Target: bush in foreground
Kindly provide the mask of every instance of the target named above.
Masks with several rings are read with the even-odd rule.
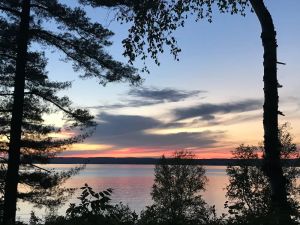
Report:
[[[108,189],[104,191],[100,192],[94,192],[92,188],[85,184],[85,186],[81,188],[82,192],[78,198],[81,202],[78,204],[70,204],[70,206],[66,212],[66,216],[51,216],[46,218],[44,223],[40,223],[42,221],[33,214],[31,216],[30,225],[42,225],[40,224],[49,225],[136,225],[138,217],[136,213],[130,210],[128,206],[121,203],[114,205],[110,205],[110,196],[112,192],[112,189]]]

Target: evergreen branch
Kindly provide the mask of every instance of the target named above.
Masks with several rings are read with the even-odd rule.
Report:
[[[22,15],[21,14],[20,12],[11,8],[1,5],[0,6],[0,10],[14,14],[18,16]]]
[[[1,93],[0,91],[0,96],[13,96],[13,93]]]
[[[62,51],[69,57],[76,61],[79,60],[74,58],[61,46],[67,46],[72,48],[76,50],[81,54],[83,54],[90,58],[95,58],[89,54],[88,55],[88,51],[81,51],[81,50],[77,44],[73,43],[65,38],[62,37],[58,35],[54,34],[49,31],[37,29],[32,29],[33,32],[40,33],[44,35],[38,35],[40,38],[49,43],[56,46],[58,48]],[[51,38],[49,39],[48,37],[47,39],[47,36]],[[53,39],[52,42],[50,39]],[[58,44],[61,43],[63,44]]]
[[[48,8],[45,7],[41,5],[37,4],[33,4],[35,3],[31,4],[31,7],[34,8],[38,8],[39,9],[48,11]]]
[[[69,110],[65,108],[56,102],[42,94],[37,92],[38,91],[33,91],[30,93],[38,96],[47,101],[51,103],[64,112],[70,115],[73,115],[72,111]]]
[[[12,110],[0,110],[0,113],[5,113],[12,112]]]
[[[70,109],[66,109],[66,108],[62,106],[58,103],[52,99],[42,94],[37,91],[33,90],[31,93],[40,97],[46,101],[50,102],[51,103],[61,110],[67,114],[80,121],[81,122],[82,122],[87,118],[80,117],[82,116],[79,116],[71,110]]]
[[[93,76],[100,79],[100,83],[105,84],[109,82],[128,80],[133,84],[138,84],[142,82],[141,77],[136,73],[136,69],[127,65],[125,65],[112,59],[111,56],[105,53],[102,48],[103,46],[99,45],[93,38],[89,40],[80,39],[69,33],[65,33],[60,35],[56,35],[49,31],[38,29],[33,29],[32,31],[38,38],[43,40],[48,44],[54,46],[66,54],[67,57],[75,62],[75,69],[84,68],[86,72],[83,77],[89,77]]]
[[[44,5],[37,5],[36,8],[42,11],[48,15],[44,16],[54,19],[59,23],[63,24],[65,28],[64,30],[68,30],[77,32],[81,36],[93,36],[101,42],[105,40],[114,33],[103,27],[100,23],[95,22],[91,22],[89,17],[86,16],[86,11],[79,7],[72,8],[67,6],[68,5],[61,4],[55,1],[42,1],[39,3]]]
[[[0,159],[4,161],[5,162],[9,161],[8,160],[8,159],[4,157],[0,157]],[[3,150],[2,148],[1,150]]]
[[[47,171],[45,172],[52,173],[51,171],[44,168],[38,166],[34,164],[30,163],[27,162],[26,164],[36,168],[40,170]],[[4,161],[5,162],[9,161],[8,160],[8,159],[4,157],[0,157],[0,159]]]
[[[45,172],[52,173],[51,171],[44,168],[43,168],[31,163],[26,163],[26,164],[36,168],[40,170],[47,171]]]
[[[16,60],[16,56],[14,56],[10,54],[2,52],[0,52],[0,56],[1,56],[11,59]],[[6,50],[7,52],[7,49]]]

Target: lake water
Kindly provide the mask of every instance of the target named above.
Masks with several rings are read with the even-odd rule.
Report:
[[[150,205],[152,202],[150,194],[154,179],[154,165],[134,165],[88,164],[86,168],[66,182],[65,186],[68,187],[80,188],[86,183],[97,191],[100,191],[109,188],[113,188],[112,202],[115,203],[121,202],[128,205],[138,213],[145,208],[145,206]],[[208,204],[216,206],[217,213],[220,214],[224,212],[225,192],[226,194],[225,188],[228,180],[224,166],[206,166],[206,175],[209,181],[206,186],[206,191],[202,193],[204,198]],[[17,213],[19,220],[27,221],[32,210],[36,211],[38,216],[42,216],[47,214],[47,209],[36,209],[27,203],[19,202],[18,207],[19,209]],[[63,164],[52,164],[46,166],[49,168],[54,168],[58,171],[62,171],[76,166],[77,165]],[[81,190],[78,190],[66,205],[62,206],[57,212],[59,214],[64,214],[68,206],[72,202],[77,202],[76,198],[79,194]]]

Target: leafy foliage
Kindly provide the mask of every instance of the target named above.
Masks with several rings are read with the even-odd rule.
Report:
[[[67,217],[73,219],[79,217],[86,217],[98,215],[103,215],[103,211],[104,212],[112,207],[109,203],[110,199],[110,196],[112,192],[112,189],[108,189],[104,191],[97,193],[94,192],[91,187],[89,187],[86,183],[85,186],[81,188],[82,192],[80,196],[80,197],[77,198],[81,201],[79,205],[72,204],[71,203],[69,208],[66,212]]]
[[[78,204],[70,204],[70,206],[66,212],[66,217],[55,217],[46,219],[45,225],[58,225],[69,224],[76,225],[82,224],[89,225],[96,224],[119,225],[132,225],[136,224],[138,218],[135,212],[131,211],[128,206],[126,206],[121,203],[114,205],[110,204],[110,197],[112,193],[112,189],[108,189],[100,192],[94,192],[92,188],[85,184],[85,186],[81,188],[82,192],[78,198],[81,202]]]
[[[129,23],[130,25],[128,37],[123,40],[124,51],[123,55],[129,58],[130,63],[140,57],[143,61],[149,56],[159,65],[158,55],[164,52],[164,48],[165,46],[169,47],[171,53],[178,61],[178,54],[182,51],[178,46],[174,33],[178,29],[184,27],[185,24],[188,17],[192,17],[196,20],[206,19],[210,22],[212,22],[212,14],[214,10],[224,13],[238,14],[245,16],[247,9],[250,9],[250,0],[212,0],[208,1],[190,0],[129,0],[80,0],[79,2],[85,5],[89,5],[93,7],[107,7],[116,11],[115,18],[122,23]],[[148,71],[146,64],[144,64],[144,71]]]
[[[32,211],[30,215],[29,224],[30,225],[38,225],[42,223],[40,222],[42,222],[40,218],[37,217],[33,211]]]
[[[231,216],[231,220],[237,224],[258,223],[259,221],[264,224],[269,224],[265,221],[271,220],[272,215],[270,215],[271,209],[271,187],[267,176],[263,172],[261,165],[249,165],[249,160],[257,160],[264,150],[262,146],[259,147],[242,145],[232,152],[235,159],[243,159],[238,166],[227,166],[227,174],[229,178],[229,184],[226,188],[228,201],[224,204]],[[284,175],[287,181],[288,201],[290,205],[290,214],[295,221],[299,220],[299,213],[300,207],[299,202],[300,188],[297,179],[300,175],[300,171],[298,167],[293,166],[293,165],[299,157],[299,150],[293,142],[292,136],[289,132],[289,125],[286,123],[280,127],[279,138],[282,146],[281,151],[281,159],[283,160],[284,168]]]
[[[178,54],[182,51],[178,46],[174,33],[178,29],[184,26],[188,17],[194,17],[196,20],[205,19],[212,23],[212,14],[215,9],[222,13],[240,14],[244,16],[248,7],[250,8],[249,0],[238,0],[234,1],[230,0],[211,0],[213,1],[185,0],[159,0],[151,1],[147,0],[137,1],[116,0],[112,1],[90,0],[84,0],[85,4],[96,5],[104,5],[110,7],[115,7],[117,11],[117,19],[122,23],[130,23],[129,34],[127,38],[123,40],[123,45],[125,49],[124,54],[132,63],[139,55],[143,61],[149,56],[159,65],[158,54],[164,52],[164,46],[168,46],[170,48],[170,52],[178,61]],[[147,70],[146,65],[145,66],[144,70]]]
[[[204,191],[204,187],[207,180],[205,176],[205,171],[203,167],[198,165],[190,164],[195,157],[191,152],[183,151],[179,151],[174,153],[173,157],[168,159],[163,156],[160,161],[155,167],[155,179],[151,194],[154,204],[148,207],[141,215],[141,220],[140,224],[172,224],[176,225],[183,224],[189,224],[193,225],[202,224],[207,224],[218,221],[217,220],[215,213],[214,207],[210,207],[206,204],[199,192]]]

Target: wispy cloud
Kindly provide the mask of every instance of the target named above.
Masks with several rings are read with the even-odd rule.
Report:
[[[121,102],[123,103],[119,103],[108,105],[102,105],[90,107],[88,108],[105,109],[112,109],[128,107],[138,107],[147,106],[165,103],[176,102],[183,101],[189,98],[197,96],[201,93],[205,93],[205,91],[198,90],[188,91],[171,88],[144,87],[140,87],[136,88],[133,88],[123,95],[128,97]]]
[[[210,103],[196,105],[191,107],[182,108],[174,110],[175,119],[176,121],[193,118],[200,118],[201,120],[205,120],[210,121],[214,120],[216,115],[220,114],[237,113],[241,112],[252,111],[262,108],[262,102],[263,101],[259,100],[249,99],[251,100],[246,100],[227,103],[215,104],[208,104]]]
[[[154,87],[148,88],[150,87],[144,87],[142,88],[138,88],[132,89],[127,93],[131,96],[142,99],[161,103],[162,102],[176,102],[184,100],[188,98],[196,96],[201,93],[206,92],[204,91],[199,91],[201,90],[195,91],[187,91],[169,88],[165,88],[161,89]]]

